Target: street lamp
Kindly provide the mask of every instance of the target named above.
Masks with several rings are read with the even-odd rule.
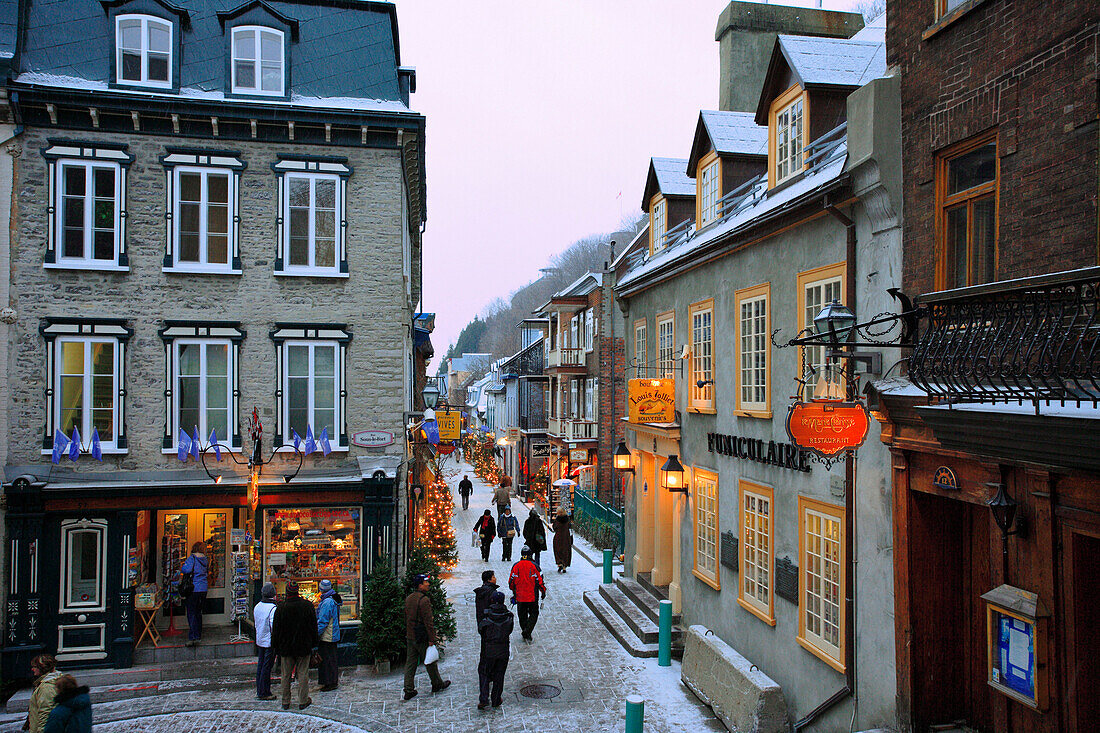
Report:
[[[1003,554],[1007,556],[1007,539],[1009,535],[1015,535],[1022,536],[1024,529],[1024,522],[1022,517],[1017,517],[1019,504],[1007,494],[1003,483],[986,483],[989,487],[997,489],[997,493],[987,503],[993,515],[994,520],[1002,534]]]
[[[422,391],[422,394],[426,407],[433,409],[437,406],[441,393],[439,388],[436,384],[434,379],[429,379]]]
[[[632,454],[624,442],[620,442],[617,446],[613,454],[614,460],[614,468],[621,471],[628,471],[633,472],[632,459]]]
[[[823,307],[817,316],[813,320],[815,330],[818,335],[827,337],[830,343],[834,347],[838,346],[842,340],[847,341],[852,334],[852,327],[856,321],[856,317],[849,308],[834,299]]]
[[[684,469],[678,460],[678,455],[672,454],[660,468],[662,484],[668,491],[679,493],[687,493],[687,488],[684,479]]]

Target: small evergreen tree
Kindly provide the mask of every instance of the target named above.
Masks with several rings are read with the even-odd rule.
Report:
[[[360,607],[360,624],[357,640],[358,648],[362,659],[370,661],[395,660],[401,656],[405,650],[404,596],[401,585],[388,561],[380,560],[375,565],[373,571],[366,581]]]
[[[418,542],[411,550],[406,565],[405,586],[410,592],[414,589],[413,578],[419,574],[426,574],[430,576],[428,595],[433,611],[433,621],[438,638],[442,642],[455,638],[457,631],[453,604],[448,600],[439,575],[439,566],[425,547]]]

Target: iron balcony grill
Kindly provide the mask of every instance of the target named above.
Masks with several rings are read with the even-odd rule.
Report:
[[[1100,266],[930,294],[917,299],[928,311],[909,363],[909,379],[932,396],[955,402],[1033,402],[1036,406],[1043,401],[1090,403],[1095,407],[1100,397]]]

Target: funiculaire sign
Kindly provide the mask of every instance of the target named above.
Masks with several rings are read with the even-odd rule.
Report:
[[[811,472],[808,455],[796,445],[750,438],[743,436],[713,433],[707,433],[708,450],[719,454],[803,472]]]

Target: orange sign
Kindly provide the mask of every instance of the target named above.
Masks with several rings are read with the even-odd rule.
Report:
[[[787,431],[793,443],[827,458],[834,457],[846,450],[855,449],[863,444],[869,428],[870,418],[862,402],[816,401],[812,402],[796,402],[790,406],[786,422]]]
[[[633,423],[666,423],[675,421],[675,379],[664,379],[643,378],[629,380],[628,391],[629,421]]]
[[[435,413],[439,434],[440,441],[450,441],[459,440],[461,436],[462,412],[455,410],[451,411],[438,411]]]

